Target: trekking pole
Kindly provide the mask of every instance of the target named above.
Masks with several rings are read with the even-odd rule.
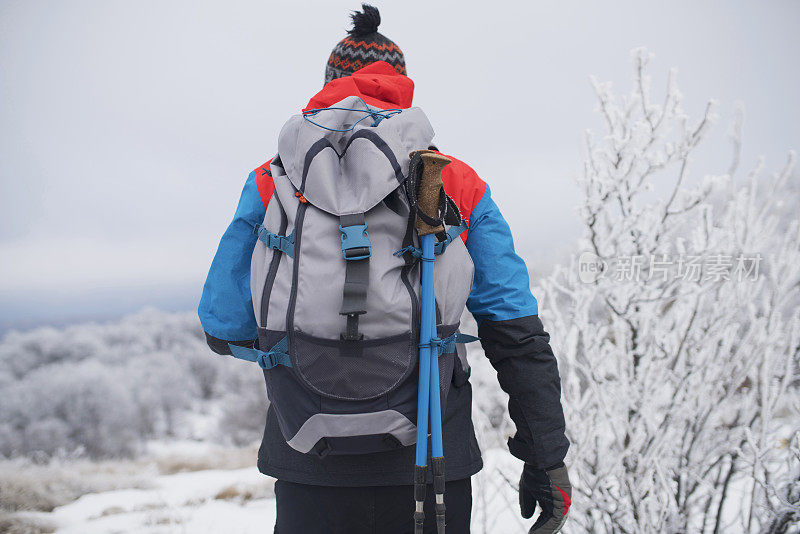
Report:
[[[421,315],[420,324],[420,359],[415,480],[415,534],[421,534],[424,523],[424,504],[427,461],[427,416],[430,409],[431,445],[437,533],[445,534],[445,513],[444,494],[445,484],[438,360],[438,346],[431,341],[437,339],[436,333],[434,278],[434,256],[435,234],[445,231],[443,225],[431,226],[418,214],[416,226],[420,240],[422,268]],[[417,207],[428,220],[438,219],[439,201],[443,184],[441,177],[442,168],[452,160],[432,151],[421,151],[423,170],[419,190]]]

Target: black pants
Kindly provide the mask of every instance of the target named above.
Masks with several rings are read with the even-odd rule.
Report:
[[[297,484],[278,480],[275,485],[277,508],[277,518],[274,534],[413,534],[413,486],[363,487],[334,487]],[[469,534],[472,499],[470,479],[447,482],[445,497],[447,534]],[[429,484],[424,506],[426,517],[425,534],[436,533],[433,488]]]

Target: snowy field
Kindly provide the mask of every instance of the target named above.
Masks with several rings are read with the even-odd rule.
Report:
[[[51,520],[56,532],[63,534],[96,534],[116,532],[137,532],[153,534],[186,532],[197,533],[228,532],[245,533],[268,532],[268,527],[274,525],[275,509],[271,482],[254,467],[235,470],[208,470],[159,476],[153,479],[151,489],[124,489],[85,495],[74,502],[57,508],[50,514],[41,514],[43,520]]]
[[[229,450],[225,455],[219,447],[203,443],[182,441],[171,443],[150,443],[150,457],[136,462],[120,462],[115,469],[119,487],[105,491],[89,492],[50,511],[18,511],[0,517],[0,531],[14,533],[99,534],[122,533],[161,534],[176,533],[208,534],[224,532],[234,534],[261,534],[271,532],[275,521],[275,505],[272,479],[259,473],[254,465],[236,468],[203,469],[166,474],[159,472],[213,465],[215,458],[228,457],[220,464],[246,462],[248,457],[255,462],[255,448]],[[509,533],[523,532],[525,527],[516,510],[516,492],[503,473],[516,477],[521,466],[501,450],[491,450],[486,456],[487,468],[473,480],[475,498],[473,518],[473,533]],[[103,485],[109,474],[105,465],[98,463],[93,470],[87,471],[80,461],[71,466],[85,482]],[[0,484],[8,485],[11,481],[8,462],[1,471],[7,480],[0,479]],[[70,461],[59,466],[62,477],[65,469],[70,469]]]
[[[149,443],[146,455],[139,459],[114,462],[88,462],[84,460],[52,460],[41,467],[11,460],[0,464],[0,490],[7,506],[10,502],[21,508],[48,508],[47,497],[63,503],[48,511],[19,511],[0,516],[0,531],[19,532],[50,532],[82,534],[125,532],[159,533],[172,532],[265,532],[265,525],[273,526],[275,514],[271,479],[260,474],[255,467],[256,447],[224,448],[207,443],[187,441]]]

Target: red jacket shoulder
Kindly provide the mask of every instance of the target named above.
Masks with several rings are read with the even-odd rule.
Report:
[[[443,168],[442,177],[445,193],[454,200],[460,211],[462,218],[468,222],[473,209],[484,196],[487,185],[470,166],[458,159],[448,155],[443,154],[453,161]],[[462,235],[466,238],[466,233]]]
[[[260,197],[265,208],[267,207],[273,195],[275,188],[270,168],[272,158],[265,163],[254,170],[256,177],[256,182]]]

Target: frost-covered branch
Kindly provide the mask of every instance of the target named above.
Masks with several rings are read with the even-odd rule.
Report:
[[[578,501],[591,506],[575,509],[575,521],[587,532],[663,533],[668,532],[759,532],[767,528],[778,528],[797,512],[797,444],[800,398],[798,359],[800,344],[800,200],[796,192],[793,154],[782,171],[766,177],[760,161],[743,184],[731,179],[739,165],[741,117],[737,115],[733,129],[734,156],[724,175],[693,177],[691,159],[717,120],[714,101],[709,101],[700,120],[693,121],[683,112],[674,69],[670,72],[662,103],[654,103],[648,69],[652,56],[642,49],[633,51],[633,85],[630,94],[618,99],[609,84],[592,80],[605,129],[601,136],[586,133],[587,156],[579,183],[583,196],[580,212],[585,230],[581,257],[570,266],[558,268],[539,291],[545,323],[551,331],[561,368]],[[606,269],[589,279],[580,271],[589,261]]]

